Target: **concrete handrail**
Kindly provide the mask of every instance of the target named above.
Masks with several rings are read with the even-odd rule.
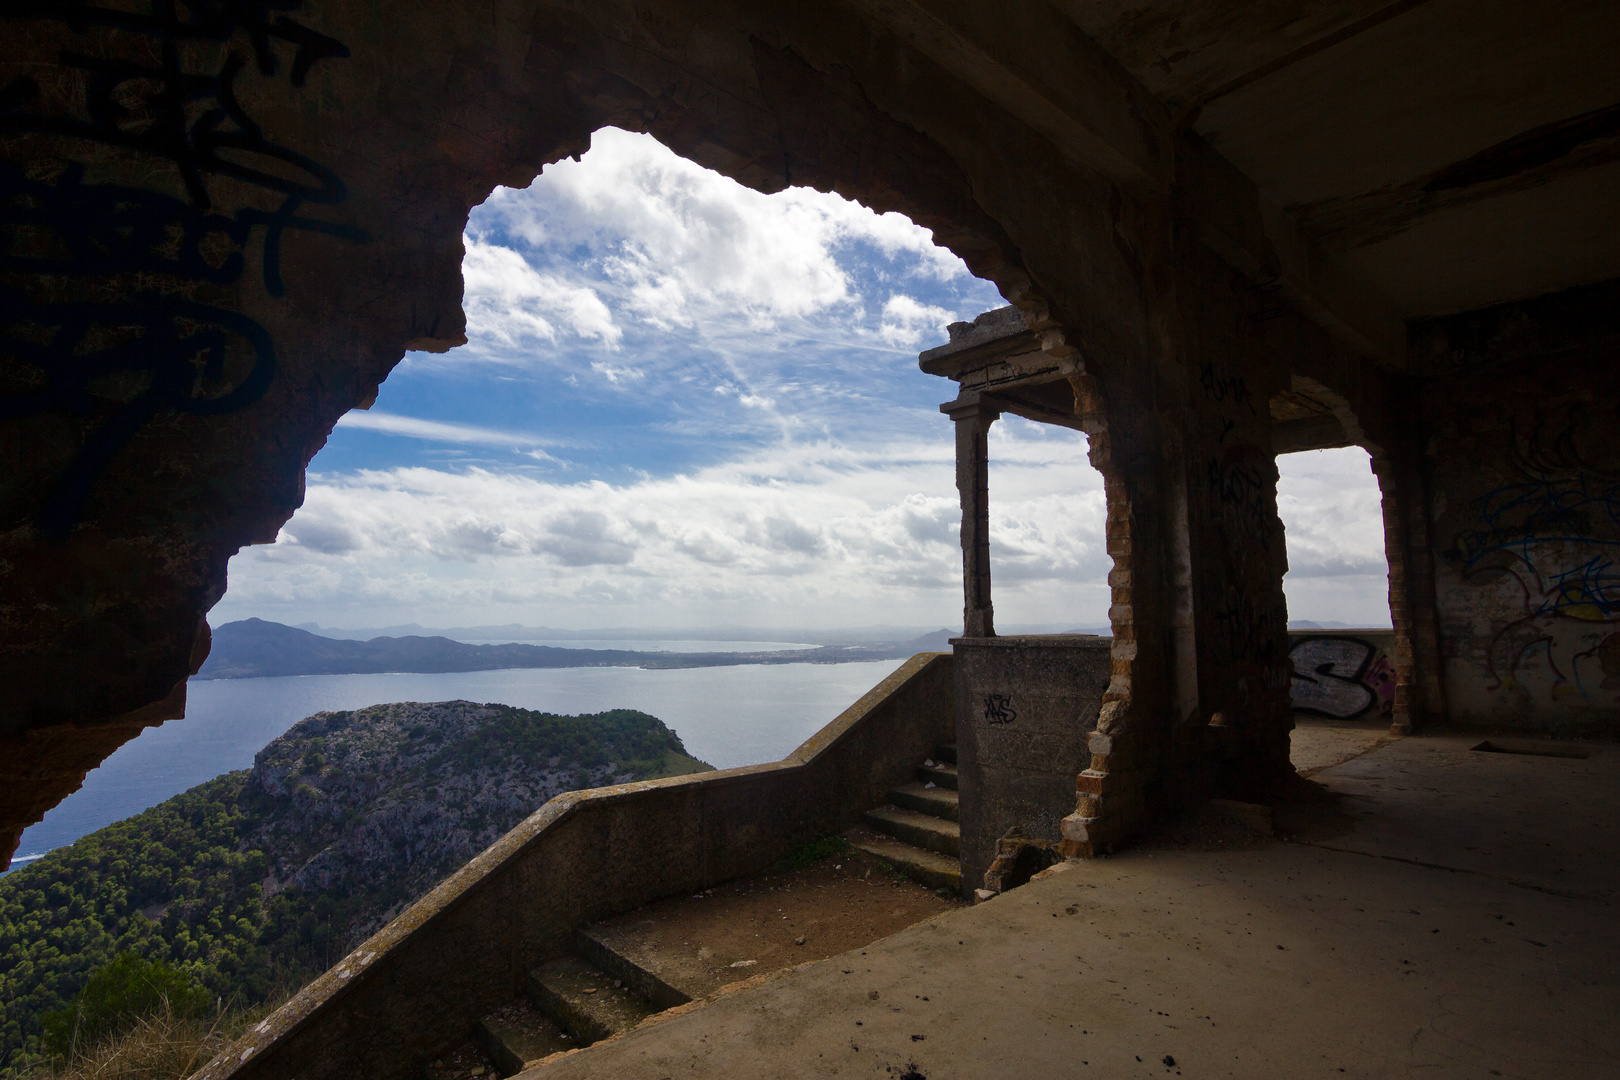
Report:
[[[410,1074],[469,1034],[476,1020],[519,995],[524,975],[536,964],[569,951],[576,928],[659,900],[762,872],[801,843],[845,829],[912,773],[918,761],[951,737],[955,721],[951,654],[927,653],[914,657],[780,762],[566,793],[556,797],[448,878],[202,1068],[193,1080],[378,1080]]]

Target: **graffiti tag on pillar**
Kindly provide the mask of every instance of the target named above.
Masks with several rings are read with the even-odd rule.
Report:
[[[987,723],[995,725],[1011,724],[1017,718],[1017,711],[1012,707],[1010,695],[993,693],[984,695],[984,718]]]
[[[1274,516],[1276,477],[1275,464],[1269,464],[1256,446],[1244,444],[1232,448],[1220,457],[1210,457],[1207,467],[1207,483],[1218,510],[1235,532],[1253,540],[1262,552],[1269,551]]]
[[[1380,703],[1393,703],[1395,680],[1392,664],[1371,644],[1355,637],[1313,636],[1296,641],[1288,653],[1293,665],[1291,684],[1292,707],[1297,711],[1341,719],[1357,717]]]
[[[47,24],[77,47],[63,47],[56,61],[71,76],[46,94],[33,77],[20,76],[0,89],[0,136],[22,146],[44,137],[72,157],[76,146],[97,161],[147,162],[153,175],[178,176],[177,194],[117,183],[88,183],[83,164],[68,164],[47,175],[0,161],[0,352],[20,374],[13,392],[0,394],[0,419],[54,412],[90,416],[97,421],[35,517],[43,531],[62,535],[77,521],[94,481],[119,450],[149,421],[164,412],[211,414],[242,409],[262,397],[276,373],[275,347],[266,328],[220,302],[252,269],[272,298],[286,295],[281,269],[283,238],[290,232],[318,233],[358,243],[370,239],[363,230],[318,215],[348,197],[334,170],[269,138],[241,102],[243,79],[253,76],[301,88],[315,63],[350,55],[346,46],[291,19],[303,0],[160,0],[119,8],[62,0],[15,0],[0,12],[5,20]]]
[[[1255,413],[1251,392],[1247,386],[1244,376],[1220,376],[1216,374],[1213,362],[1206,362],[1202,367],[1200,373],[1200,385],[1209,399],[1219,404],[1230,402],[1246,407],[1251,414]]]

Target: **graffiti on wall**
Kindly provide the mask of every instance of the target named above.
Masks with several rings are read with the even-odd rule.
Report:
[[[318,214],[348,198],[343,182],[331,168],[270,138],[242,102],[248,77],[301,88],[316,63],[350,54],[345,45],[290,18],[303,0],[149,0],[144,6],[19,0],[0,12],[7,22],[32,21],[74,43],[58,53],[63,80],[47,89],[25,74],[0,87],[0,138],[25,147],[44,137],[72,156],[142,162],[154,175],[178,177],[174,193],[111,182],[88,182],[85,164],[69,164],[45,176],[0,160],[0,350],[18,375],[0,396],[0,419],[58,412],[94,418],[92,430],[55,484],[35,522],[47,533],[63,534],[76,522],[95,479],[139,430],[161,413],[217,414],[242,409],[262,397],[276,373],[275,345],[264,326],[225,305],[250,271],[271,297],[285,296],[281,251],[286,234],[305,231],[363,243],[364,231]]]
[[[1620,690],[1620,478],[1589,465],[1577,451],[1573,422],[1551,434],[1539,427],[1523,440],[1513,431],[1512,463],[1520,479],[1487,492],[1469,503],[1474,519],[1470,527],[1460,532],[1447,556],[1471,585],[1496,592],[1487,608],[1503,617],[1488,642],[1486,661],[1490,690],[1519,688],[1527,668],[1539,661],[1551,675],[1550,696],[1555,699],[1597,688]]]
[[[1294,643],[1288,654],[1293,665],[1291,696],[1293,710],[1340,719],[1352,719],[1368,713],[1376,708],[1381,715],[1392,712],[1395,697],[1396,677],[1393,662],[1384,650],[1372,643],[1354,636],[1305,636]]]

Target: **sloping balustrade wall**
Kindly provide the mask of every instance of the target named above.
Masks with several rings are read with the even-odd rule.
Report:
[[[199,1071],[194,1080],[380,1080],[419,1076],[424,1064],[470,1034],[477,1019],[515,998],[532,966],[570,951],[575,928],[672,896],[761,873],[804,842],[844,830],[910,776],[920,760],[953,737],[954,705],[951,654],[916,655],[781,762],[567,793],[556,797],[447,879]]]

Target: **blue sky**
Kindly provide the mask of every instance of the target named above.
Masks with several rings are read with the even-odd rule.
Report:
[[[937,410],[952,384],[917,371],[916,352],[945,340],[945,325],[1005,302],[909,220],[801,188],[765,197],[678,157],[648,137],[604,128],[581,159],[551,166],[526,190],[498,189],[469,219],[463,268],[470,343],[445,355],[409,354],[383,386],[373,409],[347,415],[311,467],[305,504],[273,545],[247,549],[231,562],[229,592],[210,618],[216,624],[247,616],[346,627],[414,622],[434,626],[516,622],[561,627],[960,625],[960,569],[950,423]],[[1083,436],[1010,419],[992,429],[992,536],[998,622],[1101,625],[1108,609],[1101,481],[1086,462]],[[1295,617],[1387,622],[1376,492],[1360,450],[1284,458],[1283,496],[1295,569],[1288,582]]]

